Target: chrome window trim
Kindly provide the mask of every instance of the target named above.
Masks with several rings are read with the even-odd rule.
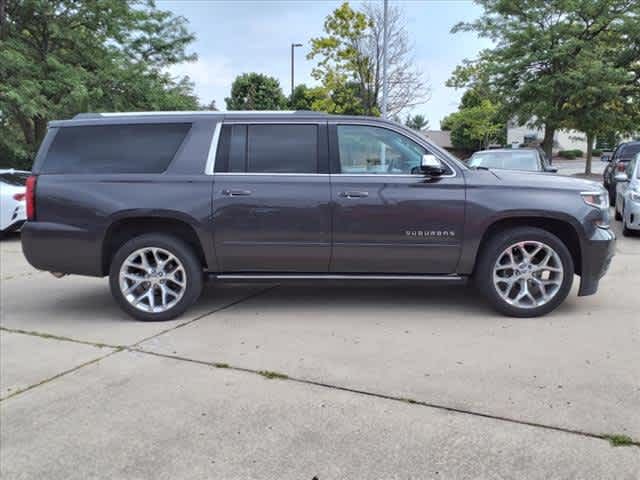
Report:
[[[333,176],[363,177],[372,177],[395,178],[425,178],[426,175],[422,174],[397,174],[383,173],[379,174],[365,173],[334,173]],[[456,176],[455,174],[453,175],[443,175],[436,178],[451,178]],[[454,172],[456,171],[452,169]]]
[[[205,175],[213,175],[215,167],[215,160],[216,158],[220,135],[222,127],[222,121],[216,123],[216,125],[209,148],[208,152],[207,159],[205,166]]]
[[[424,178],[424,175],[418,174],[361,174],[341,173],[337,174],[315,173],[281,173],[275,172],[271,173],[265,172],[215,172],[214,175],[229,176],[315,176],[332,177],[336,176],[347,177],[367,177],[390,178]],[[440,178],[448,178],[453,177],[450,175],[439,177]]]
[[[313,176],[317,177],[320,176],[324,176],[328,177],[331,174],[321,173],[281,173],[275,172],[273,173],[265,172],[215,172],[216,177],[217,175],[225,176]]]

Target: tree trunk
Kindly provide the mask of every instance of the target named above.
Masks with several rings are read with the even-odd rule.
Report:
[[[35,142],[34,137],[34,131],[32,123],[29,118],[24,116],[18,112],[14,112],[15,118],[23,134],[24,141],[30,151],[32,146]],[[8,119],[11,121],[11,118]]]
[[[6,18],[6,0],[0,0],[0,39],[5,39],[6,33],[7,28],[5,24]]]
[[[587,150],[586,154],[585,175],[591,175],[592,171],[592,156],[594,140],[594,133],[587,133]]]
[[[550,124],[545,124],[545,131],[543,143],[543,147],[544,151],[548,158],[550,163],[552,163],[552,157],[553,143],[555,131],[555,127],[548,125]]]

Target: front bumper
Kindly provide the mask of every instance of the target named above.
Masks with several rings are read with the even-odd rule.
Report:
[[[615,254],[615,245],[616,237],[612,230],[608,229],[596,228],[593,234],[590,238],[583,242],[582,249],[582,264],[581,281],[578,296],[586,296],[596,294],[600,279],[607,273],[613,257]]]

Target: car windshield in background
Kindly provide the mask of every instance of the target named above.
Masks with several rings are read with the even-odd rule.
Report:
[[[640,153],[640,143],[633,143],[635,144],[622,145],[619,155],[619,160],[629,160],[633,159],[636,154]]]
[[[10,185],[17,186],[24,186],[29,175],[28,173],[2,173],[0,176],[0,181]]]
[[[473,155],[469,161],[469,167],[480,167],[500,169],[522,170],[529,171],[539,171],[540,169],[537,153],[534,151],[520,150],[522,151],[513,150],[515,151],[492,151],[478,152]]]

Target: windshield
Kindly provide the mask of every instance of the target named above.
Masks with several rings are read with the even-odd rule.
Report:
[[[16,173],[0,173],[0,181],[10,185],[17,186],[23,186],[26,184],[26,180],[30,174],[24,173],[14,172]]]
[[[528,150],[512,151],[488,151],[476,152],[469,161],[469,167],[482,167],[500,169],[522,170],[529,171],[537,171],[541,170],[536,151]]]
[[[619,160],[629,160],[633,158],[636,154],[640,152],[640,143],[634,143],[632,144],[627,144],[620,147],[620,151],[618,157]]]

